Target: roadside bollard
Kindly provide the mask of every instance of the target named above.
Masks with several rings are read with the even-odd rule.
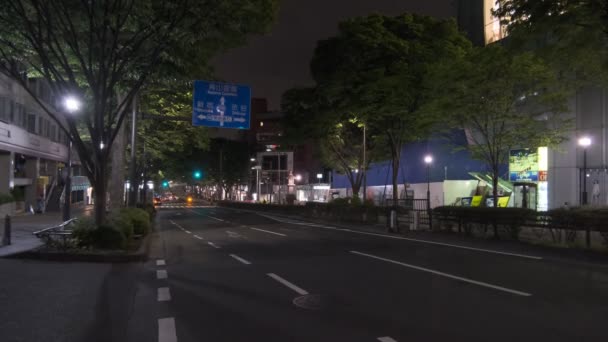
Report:
[[[5,217],[4,233],[3,235],[2,244],[6,246],[11,244],[11,220],[9,215],[7,214]]]

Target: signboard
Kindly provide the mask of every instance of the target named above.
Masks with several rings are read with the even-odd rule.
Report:
[[[519,172],[534,171],[538,171],[539,163],[538,153],[537,149],[518,149],[510,151],[509,160],[509,168],[510,172]]]
[[[498,207],[507,207],[510,197],[508,196],[499,196],[498,199]],[[492,196],[490,196],[486,198],[486,207],[493,207],[494,205],[494,197]]]
[[[526,171],[522,172],[510,172],[509,175],[509,180],[512,182],[535,182],[539,181],[539,171]],[[546,178],[546,174],[545,172],[545,176]]]
[[[192,122],[193,126],[201,126],[225,128],[240,129],[250,129],[250,114],[251,92],[250,87],[246,86],[217,82],[203,81],[194,81],[193,106],[193,115]]]

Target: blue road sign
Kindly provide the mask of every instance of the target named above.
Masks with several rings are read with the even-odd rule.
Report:
[[[193,109],[193,115],[192,122],[193,126],[202,126],[239,129],[250,129],[250,115],[251,89],[247,86],[208,81],[200,81],[198,80],[194,82]]]

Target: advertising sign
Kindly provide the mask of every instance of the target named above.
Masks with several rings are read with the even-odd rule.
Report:
[[[512,182],[537,182],[539,179],[539,171],[524,171],[520,172],[510,172],[509,175],[509,180]]]
[[[509,160],[509,168],[510,172],[538,171],[539,163],[538,149],[516,149],[510,151]]]
[[[193,104],[193,113],[192,122],[193,126],[201,126],[225,128],[240,129],[250,129],[250,115],[251,89],[247,86],[208,81],[194,81]]]

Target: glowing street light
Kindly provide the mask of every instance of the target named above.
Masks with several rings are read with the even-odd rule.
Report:
[[[424,157],[424,161],[427,167],[427,211],[429,219],[429,228],[432,229],[431,211],[430,200],[430,167],[433,161],[433,159],[432,155],[427,155]]]
[[[578,145],[583,148],[583,182],[581,194],[581,204],[585,206],[588,202],[587,195],[587,188],[586,184],[587,174],[587,148],[592,144],[591,138],[587,136],[584,136],[578,139]]]
[[[64,106],[67,111],[71,113],[75,112],[79,110],[81,106],[81,102],[76,98],[72,96],[69,96],[64,99]]]

